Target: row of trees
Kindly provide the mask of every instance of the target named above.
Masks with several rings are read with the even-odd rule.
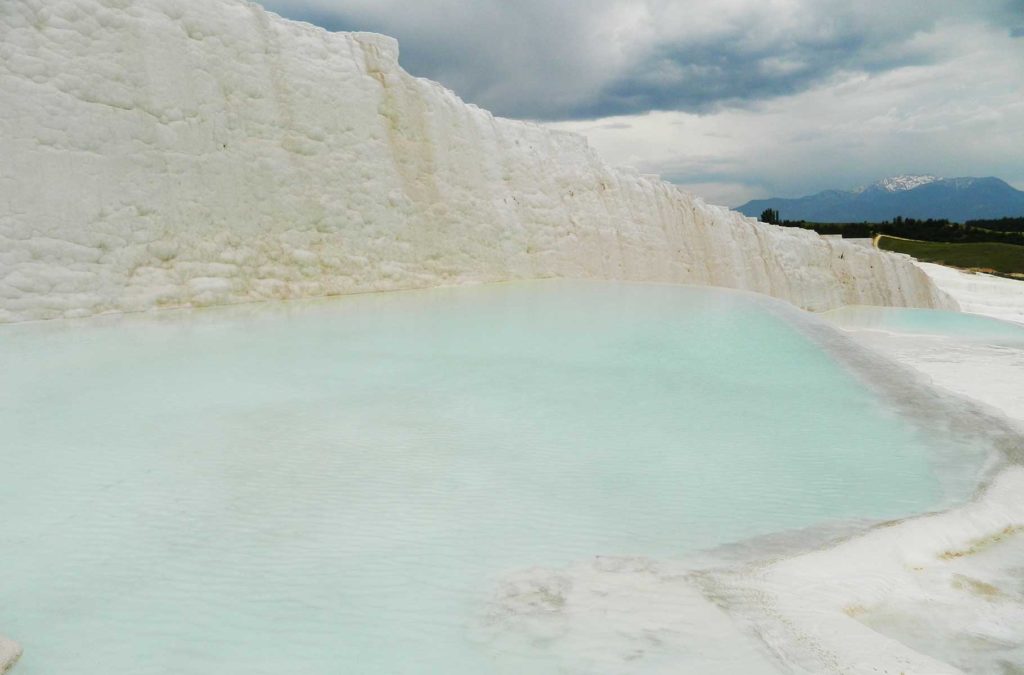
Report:
[[[1006,232],[1024,232],[1024,217],[1006,217],[1008,218],[983,220],[967,220],[964,227],[973,228],[980,228],[990,230]]]
[[[759,218],[762,222],[789,227],[797,227],[813,230],[821,234],[840,235],[846,238],[870,238],[880,234],[932,242],[997,242],[1024,245],[1024,218],[1006,218],[998,220],[987,220],[969,221],[963,224],[953,223],[945,219],[917,219],[898,216],[892,220],[872,223],[822,223],[782,220],[777,209],[766,209]]]
[[[761,222],[778,225],[782,222],[780,219],[779,211],[774,209],[769,208],[762,212],[760,218]]]

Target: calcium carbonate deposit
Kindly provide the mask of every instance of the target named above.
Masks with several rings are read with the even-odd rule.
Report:
[[[0,674],[19,658],[18,675],[196,672],[535,673],[898,673],[1018,672],[1024,662],[1024,434],[1024,329],[1018,324],[930,309],[957,309],[1024,323],[1024,297],[1015,281],[961,273],[803,230],[766,225],[693,197],[656,178],[606,166],[580,137],[496,117],[401,69],[394,40],[366,33],[335,33],[283,19],[241,0],[0,0],[0,324],[0,364],[0,632]],[[86,319],[96,314],[555,277],[573,279]],[[739,292],[627,281],[715,285],[767,294],[812,311],[843,308],[816,318],[775,300]]]
[[[398,65],[398,45],[390,38],[366,33],[335,33],[283,19],[241,0],[138,0],[134,2],[6,0],[0,5],[0,298],[0,322],[65,317],[167,306],[194,306],[523,278],[561,277],[686,282],[760,291],[817,311],[851,303],[944,308],[956,306],[904,257],[825,240],[810,232],[768,226],[693,197],[660,180],[605,166],[582,138],[492,116],[432,82],[412,77]]]

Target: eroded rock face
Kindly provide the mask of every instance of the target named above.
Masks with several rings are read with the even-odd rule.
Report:
[[[907,258],[823,239],[809,232],[759,225],[737,213],[709,205],[658,179],[606,167],[580,137],[491,116],[432,82],[412,77],[399,68],[397,44],[386,36],[330,32],[278,17],[241,0],[2,0],[0,21],[0,322],[175,306],[204,305],[469,282],[562,276],[712,284],[760,291],[815,310],[851,303],[954,307]]]

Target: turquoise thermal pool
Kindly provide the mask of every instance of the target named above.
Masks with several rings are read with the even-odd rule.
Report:
[[[972,493],[986,452],[982,443],[969,446],[901,414],[867,378],[837,361],[821,336],[835,332],[818,320],[759,296],[704,288],[594,282],[540,282],[348,297],[332,300],[0,327],[0,514],[0,630],[26,648],[17,675],[147,673],[522,673],[522,656],[496,648],[479,627],[501,577],[534,566],[559,566],[599,556],[643,556],[678,560],[731,542],[826,525],[895,518],[945,506]],[[541,644],[528,655],[531,673],[575,672]]]
[[[862,306],[849,306],[823,313],[823,317],[841,328],[882,331],[903,335],[945,337],[965,342],[984,343],[1017,347],[1024,346],[1024,325],[980,315],[953,311]]]

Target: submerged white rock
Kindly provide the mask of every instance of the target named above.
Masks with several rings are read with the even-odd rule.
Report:
[[[0,635],[0,674],[6,673],[13,667],[20,657],[22,653],[22,649],[19,644],[10,639]]]
[[[824,239],[810,232],[764,225],[721,207],[710,206],[665,182],[606,166],[580,137],[495,117],[430,81],[411,77],[399,67],[396,41],[376,34],[327,32],[312,25],[288,21],[241,0],[141,0],[113,5],[95,0],[10,0],[0,15],[0,289],[0,321],[16,321],[173,306],[202,305],[475,282],[544,277],[603,278],[711,284],[763,292],[815,310],[847,304],[954,307],[908,258]]]
[[[883,523],[864,531],[835,529],[830,544],[819,546],[828,530],[796,532],[725,546],[690,559],[596,558],[562,568],[530,568],[507,575],[498,586],[487,625],[496,643],[508,649],[528,640],[574,653],[629,662],[629,672],[790,673],[922,674],[1020,672],[1024,659],[1024,465],[1024,391],[1024,338],[1015,325],[1008,334],[982,322],[978,333],[957,335],[939,325],[935,334],[897,329],[896,321],[875,326],[843,311],[829,315],[856,344],[836,344],[881,395],[903,399],[899,410],[946,434],[988,436],[995,449],[975,497],[950,509]],[[1000,292],[986,298],[978,288],[974,297],[981,305],[999,306]],[[957,452],[950,467],[964,460]]]

